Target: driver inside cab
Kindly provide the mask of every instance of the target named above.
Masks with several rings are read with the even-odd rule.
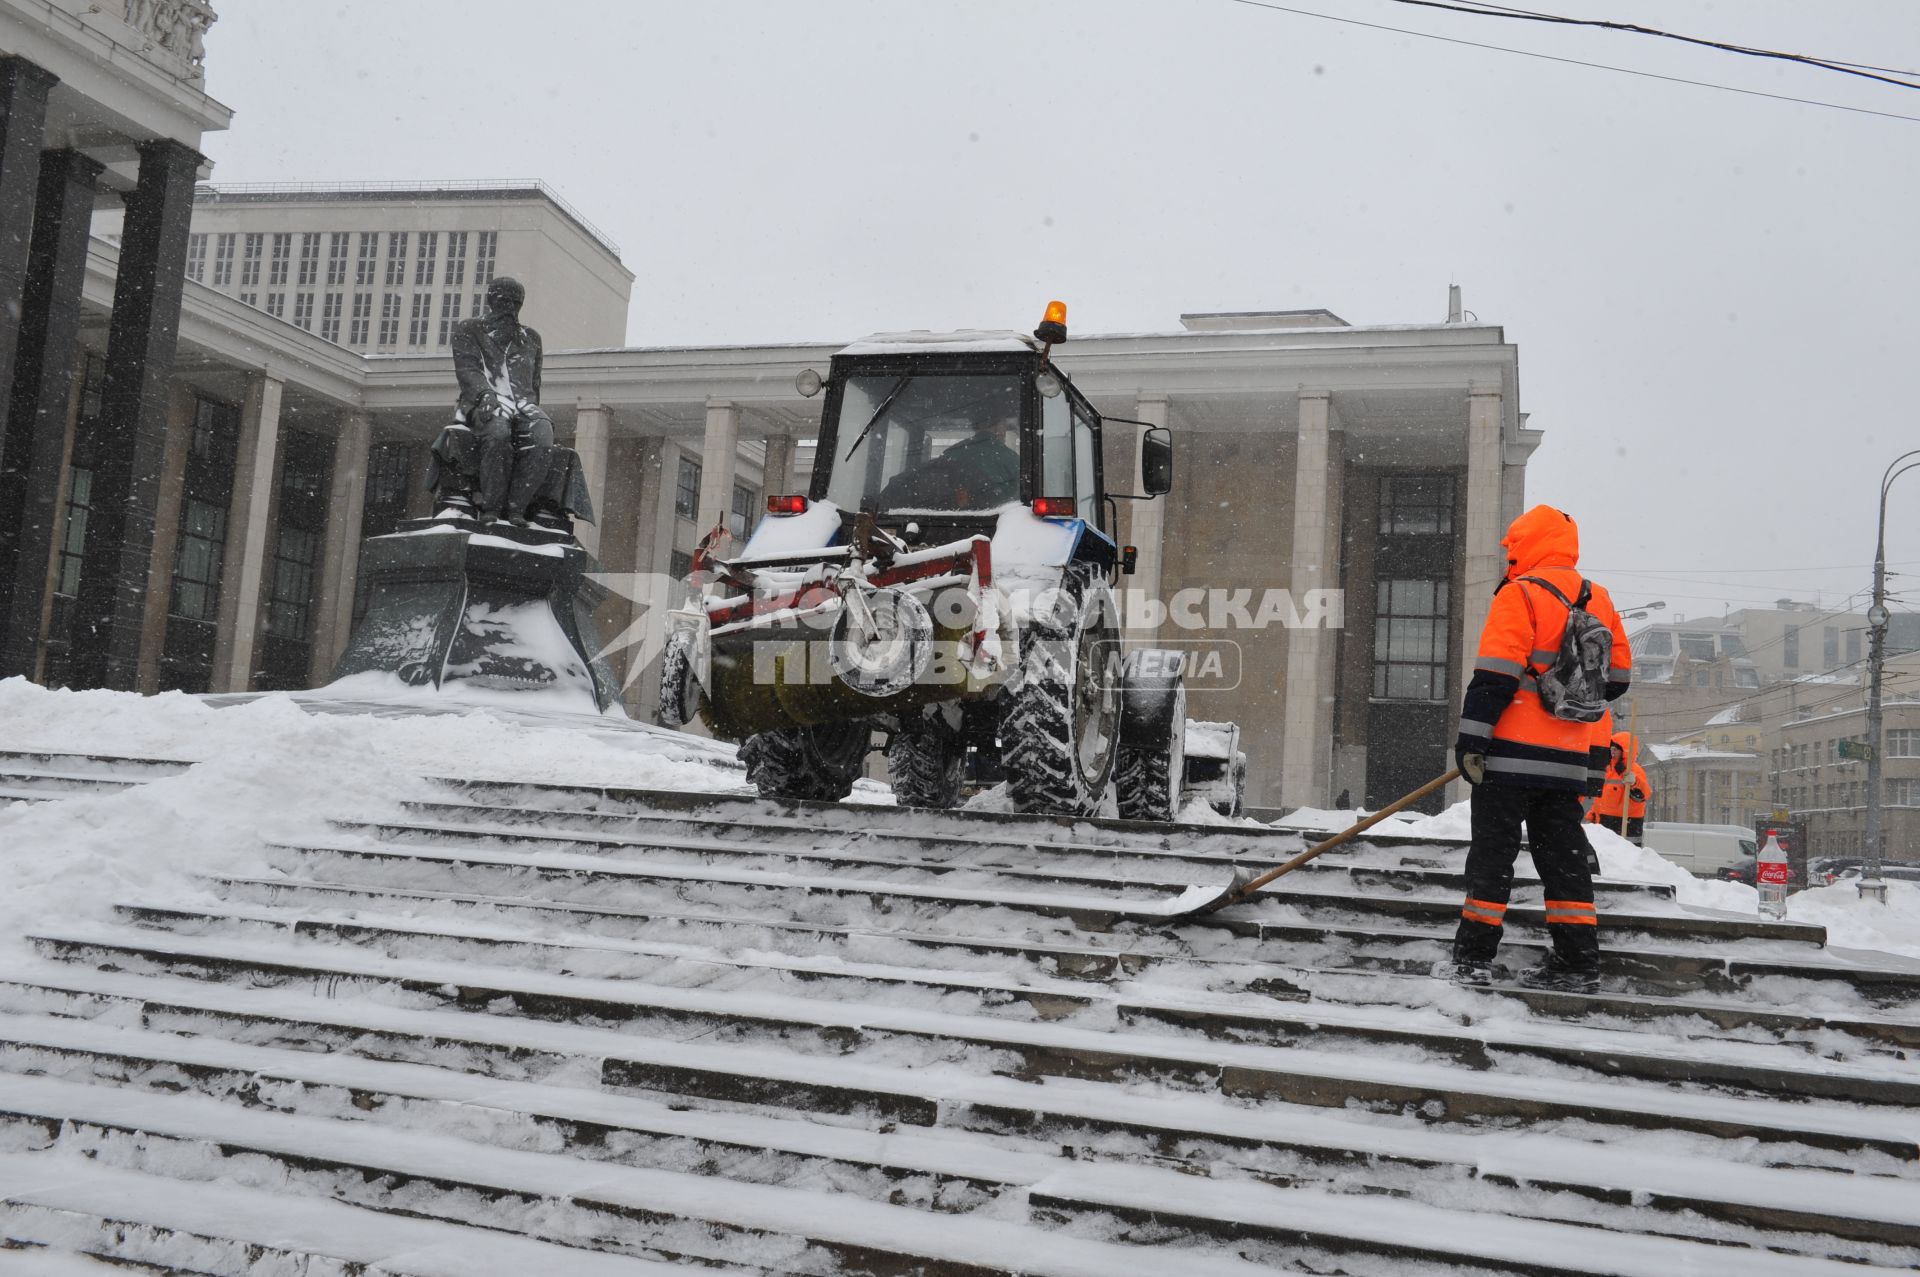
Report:
[[[978,510],[994,509],[1019,497],[1018,403],[980,405],[976,410],[970,434],[921,464],[894,477],[879,493],[882,506],[889,509]]]

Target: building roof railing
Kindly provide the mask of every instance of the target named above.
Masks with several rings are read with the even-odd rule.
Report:
[[[540,179],[455,179],[442,181],[201,183],[196,186],[196,201],[215,201],[230,197],[241,199],[302,198],[370,199],[394,195],[454,198],[486,194],[497,195],[531,194],[543,198],[617,259],[622,255],[619,245],[555,190]]]

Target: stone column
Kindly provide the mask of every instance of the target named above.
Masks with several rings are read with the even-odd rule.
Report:
[[[280,410],[285,383],[269,374],[249,377],[242,413],[229,512],[212,681],[213,691],[249,692],[259,629],[266,559],[280,457]]]
[[[1123,503],[1130,518],[1127,542],[1139,550],[1135,574],[1119,579],[1120,588],[1146,605],[1139,612],[1163,600],[1163,547],[1168,497]],[[1143,395],[1136,399],[1135,418],[1156,427],[1167,425],[1170,405],[1165,395]],[[1136,645],[1152,645],[1158,628],[1144,625],[1142,616],[1132,615],[1125,617],[1126,636]],[[1133,428],[1133,457],[1129,466],[1131,493],[1145,492],[1139,459],[1145,427]],[[1176,464],[1176,483],[1180,471]]]
[[[64,508],[61,482],[90,218],[100,164],[70,149],[42,156],[11,392],[0,411],[7,413],[0,453],[0,511],[17,512],[17,518],[0,514],[0,679],[16,674],[34,678],[49,559]]]
[[[1496,389],[1469,389],[1466,431],[1467,473],[1463,545],[1463,576],[1459,609],[1461,665],[1449,700],[1455,720],[1475,663],[1480,636],[1495,590],[1506,573],[1501,541],[1506,526],[1502,520],[1503,470],[1502,394]],[[1466,797],[1467,785],[1457,781],[1449,790],[1450,802]]]
[[[312,686],[324,685],[351,634],[371,440],[370,418],[362,413],[348,414],[340,422],[332,466],[323,565],[315,606],[316,620],[309,680]]]
[[[702,475],[700,503],[697,513],[697,526],[702,537],[730,514],[737,463],[740,411],[737,405],[728,401],[710,399],[707,403],[702,458]]]
[[[647,435],[638,440],[637,490],[632,572],[636,575],[636,597],[629,611],[629,624],[647,624],[652,619],[642,611],[657,594],[652,581],[643,578],[667,572],[673,547],[674,517],[671,486],[668,482],[667,461],[670,454],[665,438]],[[630,716],[651,722],[660,700],[657,682],[641,672],[628,668],[622,698]]]
[[[195,395],[181,388],[169,392],[160,474],[154,504],[155,515],[139,609],[139,638],[135,668],[135,689],[147,694],[157,692],[171,600],[171,588],[184,499],[186,463],[199,402]],[[73,635],[74,649],[77,653],[80,635]],[[86,580],[83,574],[81,598],[84,602]],[[92,571],[90,559],[83,567],[83,573]]]
[[[49,91],[59,82],[56,76],[23,58],[0,56],[0,388],[12,385],[17,338],[23,329],[23,301],[28,277],[30,249],[29,228],[33,226]],[[8,404],[0,397],[0,439],[6,439]]]
[[[612,417],[611,410],[604,405],[582,405],[577,409],[573,450],[579,455],[595,516],[595,524],[576,524],[575,535],[583,547],[597,558],[600,550],[603,523],[607,518],[607,487],[610,433]]]
[[[795,442],[792,436],[770,434],[764,437],[765,459],[763,465],[763,495],[792,494],[790,485]]]
[[[170,139],[141,144],[138,185],[127,201],[109,337],[106,374],[83,579],[75,613],[72,662],[75,686],[132,689],[137,681],[160,476],[166,458],[168,382],[176,349],[194,179],[203,157]]]
[[[1307,607],[1308,591],[1340,588],[1344,434],[1332,429],[1330,394],[1323,390],[1303,390],[1299,399],[1299,420],[1294,499],[1290,590],[1296,611],[1309,620],[1316,614]],[[1288,631],[1284,737],[1281,774],[1281,802],[1290,806],[1329,806],[1334,704],[1337,693],[1336,632],[1317,625]]]

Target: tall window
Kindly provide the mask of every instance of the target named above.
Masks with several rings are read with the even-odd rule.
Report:
[[[349,344],[359,346],[367,345],[371,316],[372,294],[364,292],[356,292],[353,297],[352,308],[352,316],[349,331]]]
[[[284,319],[286,296],[284,292],[273,292],[266,295],[266,311],[272,317]]]
[[[382,312],[377,343],[379,347],[390,349],[398,345],[401,310],[401,298],[399,294],[385,293],[382,302]]]
[[[196,282],[204,282],[205,278],[208,234],[204,233],[190,234],[187,267],[187,277]]]
[[[1392,475],[1381,478],[1378,533],[1389,535],[1451,535],[1455,482],[1450,475]]]
[[[244,243],[240,285],[243,288],[257,287],[259,283],[262,253],[264,245],[264,233],[247,233],[244,238]]]
[[[1855,629],[1847,631],[1845,636],[1846,652],[1846,659],[1849,664],[1858,664],[1862,658],[1862,644],[1864,631]]]
[[[321,336],[326,340],[336,343],[340,341],[344,295],[339,292],[329,292],[324,295],[321,328]]]
[[[419,237],[419,250],[417,256],[414,284],[416,288],[432,287],[434,280],[438,242],[438,232],[422,232]]]
[[[428,293],[416,293],[413,297],[408,336],[408,345],[416,347],[426,346],[431,318],[432,295]]]
[[[304,330],[311,331],[313,324],[313,308],[314,296],[311,292],[296,293],[293,323]]]
[[[313,576],[318,554],[319,536],[313,531],[283,526],[278,531],[267,613],[267,632],[276,637],[305,641],[308,635]]]
[[[271,238],[271,259],[268,283],[270,287],[284,288],[288,284],[292,237],[291,233],[274,233]]]
[[[491,231],[478,232],[476,247],[474,273],[474,286],[484,289],[494,278],[497,247],[497,232]]]
[[[744,541],[752,530],[757,499],[757,493],[750,486],[735,484],[732,495],[732,504],[729,528],[735,538]]]
[[[446,270],[444,284],[448,288],[464,287],[468,242],[468,232],[449,232],[447,238]]]
[[[55,587],[57,593],[71,597],[77,596],[84,559],[85,536],[91,510],[90,492],[91,470],[75,466],[70,469],[70,484],[66,505]]]
[[[1444,700],[1447,696],[1447,666],[1449,619],[1449,586],[1447,581],[1414,579],[1382,579],[1377,584],[1374,648],[1374,698],[1393,700]]]
[[[457,293],[449,293],[442,296],[439,327],[438,344],[443,347],[449,345],[452,325],[460,319],[462,295]]]
[[[312,287],[317,283],[320,251],[320,233],[302,233],[297,283],[298,287]]]
[[[1823,668],[1831,669],[1839,664],[1840,634],[1838,627],[1827,626],[1823,628]]]
[[[389,232],[388,237],[388,253],[384,284],[389,288],[402,287],[405,282],[405,267],[409,244],[409,232]]]
[[[349,256],[350,236],[347,232],[334,232],[329,234],[329,240],[326,281],[328,287],[342,287],[345,283]]]
[[[359,236],[355,275],[355,285],[361,287],[371,286],[375,281],[375,273],[378,254],[378,232],[361,232]]]
[[[1785,629],[1783,641],[1783,664],[1789,668],[1798,668],[1800,663],[1799,646],[1799,628],[1795,626],[1789,626]]]
[[[193,620],[211,622],[216,620],[226,533],[227,509],[213,502],[188,498],[183,504],[171,599],[171,614]]]
[[[475,317],[482,317],[485,313],[485,297],[483,293],[476,292],[472,296],[472,305],[471,314]]]
[[[686,577],[692,571],[692,554],[676,549],[670,554],[669,575],[677,579]]]
[[[232,281],[232,269],[236,236],[231,233],[223,233],[216,236],[213,282],[215,288],[229,288]]]
[[[697,520],[702,474],[701,464],[683,456],[679,461],[675,499],[676,515],[691,520]]]

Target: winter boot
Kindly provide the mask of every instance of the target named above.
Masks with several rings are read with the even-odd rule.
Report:
[[[1527,988],[1549,991],[1590,994],[1599,992],[1600,978],[1598,965],[1584,966],[1568,963],[1556,953],[1550,953],[1542,964],[1521,976],[1520,983]]]
[[[1431,973],[1433,977],[1466,987],[1491,985],[1499,978],[1499,971],[1491,961],[1471,959],[1452,958],[1436,964]]]

